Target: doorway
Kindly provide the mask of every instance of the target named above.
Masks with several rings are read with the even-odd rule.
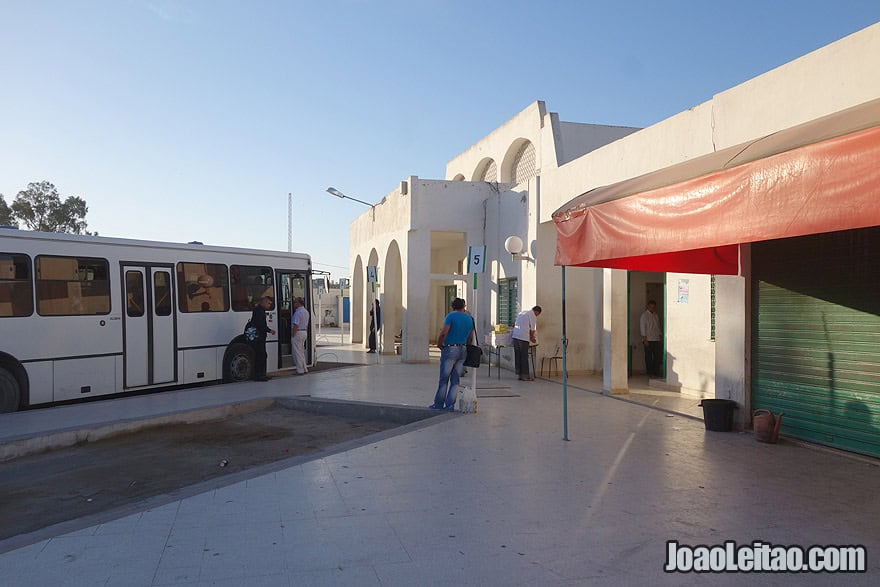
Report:
[[[147,264],[125,263],[122,267],[126,306],[124,314],[124,385],[126,389],[176,381],[176,332],[173,305],[173,267]]]
[[[631,271],[628,274],[629,309],[628,316],[629,325],[628,332],[628,372],[629,376],[646,374],[644,346],[641,341],[640,326],[640,318],[645,310],[649,300],[655,300],[662,334],[661,368],[662,378],[666,377],[666,342],[665,309],[666,274]]]
[[[311,300],[308,294],[310,290],[308,286],[309,281],[306,274],[281,270],[276,270],[276,281],[278,285],[276,292],[276,308],[278,312],[278,369],[292,368],[294,366],[292,354],[291,321],[293,311],[292,302],[297,297],[302,297],[305,301],[305,308],[311,314]],[[312,333],[313,322],[310,318],[306,343],[306,361],[308,365],[313,365]]]

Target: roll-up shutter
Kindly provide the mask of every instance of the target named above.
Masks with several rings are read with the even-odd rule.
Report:
[[[753,291],[752,407],[785,413],[781,429],[782,434],[846,450],[880,457],[880,227],[756,243],[752,245]]]

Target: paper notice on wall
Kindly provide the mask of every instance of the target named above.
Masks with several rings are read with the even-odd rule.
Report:
[[[687,304],[689,300],[689,279],[678,279],[678,303],[683,304]]]

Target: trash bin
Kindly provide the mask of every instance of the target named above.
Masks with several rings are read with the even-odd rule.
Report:
[[[733,418],[733,411],[736,406],[736,401],[725,399],[702,399],[699,405],[703,408],[704,418],[704,422],[706,430],[727,432],[732,430]]]

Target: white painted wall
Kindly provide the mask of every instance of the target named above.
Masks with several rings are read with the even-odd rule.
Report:
[[[666,383],[675,388],[679,388],[682,392],[701,397],[713,397],[715,392],[715,344],[711,339],[711,276],[690,274],[668,273],[666,285],[665,329],[666,335]],[[687,287],[687,296],[686,301],[679,296],[684,281]]]
[[[641,129],[635,127],[611,126],[560,121],[559,126],[559,165],[569,162],[596,149],[633,133]]]
[[[536,101],[494,130],[488,135],[472,145],[449,161],[446,167],[446,178],[451,179],[461,173],[467,180],[471,180],[481,161],[488,157],[495,161],[500,172],[504,161],[511,150],[512,145],[522,139],[530,140],[535,146],[536,165],[540,170],[543,160],[542,127],[545,119],[546,109],[543,101]],[[498,182],[504,182],[505,178],[499,177]]]

